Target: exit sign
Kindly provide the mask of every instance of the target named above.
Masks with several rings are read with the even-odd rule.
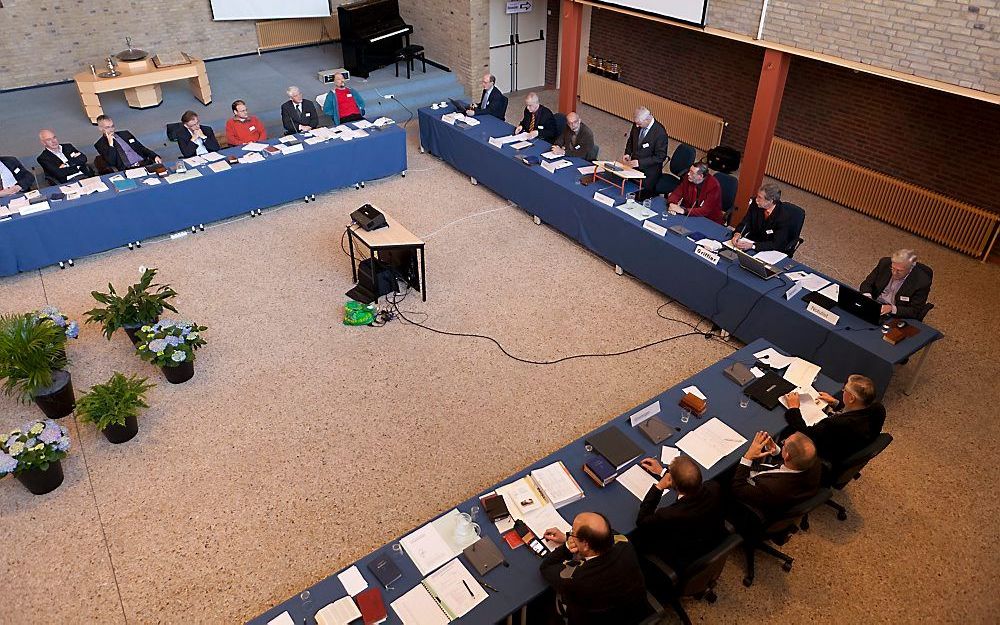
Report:
[[[533,5],[532,0],[514,0],[512,1],[508,0],[506,3],[506,14],[514,14],[531,12]]]

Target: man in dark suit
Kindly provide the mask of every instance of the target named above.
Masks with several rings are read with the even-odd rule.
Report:
[[[903,318],[920,318],[925,314],[924,310],[932,283],[932,273],[929,267],[917,262],[917,255],[913,250],[900,249],[890,257],[882,258],[876,267],[861,284],[859,291],[876,299],[882,304],[881,311],[883,315],[893,315]]]
[[[95,176],[93,169],[89,166],[87,156],[79,151],[70,143],[60,144],[57,135],[50,129],[44,129],[39,132],[39,139],[44,148],[36,159],[47,177],[59,184],[63,184],[72,180]]]
[[[841,394],[840,400],[827,393],[820,393],[819,398],[834,413],[813,425],[807,427],[800,410],[800,397],[797,391],[784,396],[788,407],[785,413],[785,418],[791,428],[806,435],[814,442],[818,455],[829,462],[838,463],[872,443],[882,431],[886,415],[885,409],[881,403],[876,401],[875,385],[870,378],[855,374],[849,376]]]
[[[793,243],[794,231],[793,216],[789,210],[784,209],[781,203],[781,189],[775,183],[765,183],[759,190],[753,202],[741,222],[735,229],[732,239],[733,246],[745,251],[755,251],[776,250],[787,253]]]
[[[0,197],[8,196],[26,192],[34,189],[36,185],[33,174],[22,165],[19,160],[11,156],[0,156]]]
[[[110,168],[120,171],[140,166],[145,166],[154,163],[162,163],[162,159],[154,152],[142,144],[127,130],[116,131],[113,120],[104,114],[97,118],[97,124],[102,134],[101,138],[94,144],[96,150]]]
[[[646,175],[642,185],[642,192],[637,195],[637,199],[645,199],[655,195],[656,184],[662,173],[663,165],[667,159],[668,149],[668,139],[666,130],[660,122],[656,121],[651,112],[645,107],[640,107],[634,112],[634,125],[630,131],[624,151],[623,160],[625,164],[637,169]]]
[[[552,151],[558,155],[565,155],[592,160],[597,157],[597,148],[591,129],[584,124],[576,112],[571,112],[566,115],[567,124],[564,130],[552,145]]]
[[[767,432],[758,432],[737,467],[732,479],[731,492],[734,498],[749,505],[768,517],[778,514],[808,499],[817,493],[820,485],[821,469],[813,442],[804,434],[797,432],[788,437],[780,450],[780,465],[767,464],[779,449]]]
[[[508,104],[508,98],[495,87],[496,77],[491,74],[485,74],[482,79],[482,84],[483,90],[479,103],[471,105],[467,110],[466,114],[471,116],[490,115],[502,120],[505,120],[505,114]]]
[[[320,126],[318,113],[314,103],[310,100],[305,100],[298,86],[290,86],[286,92],[290,99],[281,105],[282,122],[286,135],[309,131]]]
[[[541,575],[557,593],[557,604],[570,625],[628,625],[638,623],[652,612],[646,598],[644,579],[634,549],[623,536],[617,541],[607,519],[598,513],[582,512],[575,517],[571,534],[565,534],[554,527],[546,531],[543,538],[561,545],[543,558],[540,568]]]
[[[189,158],[197,155],[201,155],[221,150],[218,141],[211,127],[200,125],[199,117],[195,112],[188,110],[181,117],[182,128],[177,133],[178,146],[184,158]]]
[[[687,456],[678,456],[672,460],[667,470],[654,458],[645,458],[640,462],[643,468],[660,478],[649,490],[640,505],[636,520],[635,544],[639,551],[657,555],[676,571],[681,572],[692,562],[706,553],[716,545],[724,534],[724,510],[718,482],[703,483],[700,470],[695,462]],[[676,491],[677,501],[671,505],[658,508],[662,495],[669,489]]]
[[[515,130],[515,135],[526,131],[530,138],[540,137],[549,142],[554,142],[558,135],[554,115],[548,108],[540,104],[539,99],[536,93],[532,92],[525,97],[525,108],[521,121]]]

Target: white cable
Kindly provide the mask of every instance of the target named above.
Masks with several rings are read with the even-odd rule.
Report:
[[[430,238],[451,226],[458,223],[471,218],[495,212],[507,209],[510,207],[506,206],[472,214],[453,221],[446,224],[434,231],[421,237],[422,239],[426,240]]]

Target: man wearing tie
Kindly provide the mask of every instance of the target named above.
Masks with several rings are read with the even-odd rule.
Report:
[[[312,101],[303,99],[300,89],[296,86],[290,86],[286,92],[290,99],[281,106],[282,122],[286,135],[309,131],[319,126],[318,112]]]
[[[9,156],[0,156],[0,197],[8,196],[26,192],[32,190],[35,186],[35,181],[34,177],[16,158]]]
[[[70,143],[60,144],[57,135],[50,129],[44,129],[39,132],[39,139],[44,149],[36,159],[47,177],[59,184],[63,184],[71,180],[93,176],[94,172],[88,164],[88,158]]]
[[[638,199],[645,199],[654,196],[656,184],[662,172],[663,165],[667,158],[668,148],[668,139],[666,131],[662,124],[656,121],[647,107],[639,107],[634,114],[634,125],[630,131],[623,155],[624,164],[628,165],[641,171],[645,176],[642,193],[638,194]]]
[[[128,130],[116,131],[113,120],[104,114],[97,118],[97,124],[102,134],[101,138],[94,144],[95,148],[102,157],[108,166],[118,171],[149,165],[153,163],[162,163],[162,159],[154,152],[143,145]]]
[[[184,158],[189,158],[197,155],[201,155],[220,150],[219,144],[211,127],[200,125],[199,118],[195,112],[189,110],[182,115],[181,120],[183,127],[178,133],[178,146]]]
[[[539,137],[551,143],[557,139],[557,130],[554,116],[548,108],[540,104],[539,99],[536,93],[532,92],[525,97],[525,107],[522,119],[514,133],[528,132],[530,140]]]
[[[485,74],[482,78],[482,84],[483,90],[481,98],[478,104],[470,107],[466,112],[469,116],[489,115],[493,116],[504,121],[508,102],[508,98],[495,87],[496,77],[491,74]]]

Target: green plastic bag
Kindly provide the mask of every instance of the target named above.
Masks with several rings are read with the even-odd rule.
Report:
[[[344,324],[350,326],[370,325],[373,321],[375,316],[375,309],[373,305],[366,305],[353,300],[345,302],[344,309]]]

